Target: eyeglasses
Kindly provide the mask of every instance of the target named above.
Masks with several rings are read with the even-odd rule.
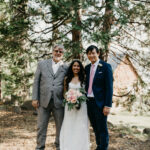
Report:
[[[53,50],[57,53],[63,54],[62,53],[64,52],[59,50]]]

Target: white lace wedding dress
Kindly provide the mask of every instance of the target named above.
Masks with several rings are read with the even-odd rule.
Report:
[[[60,134],[60,150],[89,150],[90,144],[89,135],[88,120],[87,109],[86,102],[84,102],[83,104],[82,102],[80,109],[78,110],[75,108],[71,110],[68,110],[67,104],[65,107],[65,113],[63,122]],[[70,81],[69,85],[69,89],[78,89],[82,86],[80,86],[80,82],[77,84],[71,83]]]

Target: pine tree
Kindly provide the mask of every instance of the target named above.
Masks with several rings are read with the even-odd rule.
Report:
[[[58,43],[63,43],[66,49],[65,58],[66,60],[77,59],[82,59],[85,53],[85,49],[89,43],[96,43],[101,49],[101,59],[107,61],[109,54],[117,56],[116,53],[116,49],[121,53],[128,56],[132,61],[147,70],[148,70],[150,63],[149,59],[150,57],[149,53],[143,52],[143,49],[147,49],[150,43],[149,35],[150,21],[150,3],[146,1],[129,0],[51,0],[35,0],[37,1],[29,0],[12,0],[8,2],[1,1],[0,5],[1,9],[0,38],[0,57],[2,58],[1,67],[2,69],[3,63],[7,64],[7,70],[9,70],[10,74],[5,74],[1,73],[2,78],[6,81],[8,87],[6,87],[7,94],[13,93],[17,97],[21,97],[18,89],[24,89],[26,94],[30,84],[29,80],[32,76],[32,73],[25,71],[28,67],[31,61],[39,59],[43,57],[51,55],[52,46]],[[146,36],[142,40],[143,34]]]
[[[3,95],[11,95],[11,100],[14,101],[18,100],[20,102],[24,100],[27,96],[29,87],[30,86],[29,82],[29,78],[34,74],[30,72],[26,69],[31,59],[31,52],[28,45],[27,40],[27,33],[29,28],[29,24],[28,15],[26,12],[27,4],[27,0],[21,0],[19,1],[1,2],[1,8],[2,15],[1,13],[0,34],[0,42],[1,44],[0,48],[1,66],[2,71],[1,73],[1,77],[4,82],[3,83]]]

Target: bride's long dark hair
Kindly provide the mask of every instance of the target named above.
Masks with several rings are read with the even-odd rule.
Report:
[[[79,78],[79,80],[81,83],[81,87],[82,87],[85,80],[85,72],[84,68],[82,64],[79,60],[73,60],[68,69],[68,70],[67,74],[65,78],[66,84],[66,88],[68,91],[69,84],[74,76],[74,74],[72,68],[72,67],[76,61],[79,65],[80,67],[80,70],[78,74]]]

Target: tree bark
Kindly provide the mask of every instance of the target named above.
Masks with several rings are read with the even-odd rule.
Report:
[[[1,79],[2,81],[1,76],[1,72],[2,74],[1,67],[1,61],[0,64],[0,102],[2,100],[1,93],[2,95],[1,91],[2,93],[1,88],[2,88],[1,85]]]
[[[75,26],[79,28],[80,28],[81,24],[81,18],[80,9],[78,9],[79,7],[78,8],[79,4],[79,2],[75,2],[73,3],[78,3],[78,4],[75,4],[74,9],[74,13],[76,17],[76,22],[73,21],[72,24],[73,28],[72,29],[72,50],[73,58],[76,59],[82,59],[82,57],[81,52],[83,48],[82,43],[81,34],[81,30],[73,27],[75,27]]]
[[[101,49],[100,52],[100,58],[105,61],[107,62],[108,55],[109,51],[109,47],[110,39],[111,38],[110,35],[111,27],[113,23],[113,12],[114,0],[107,0],[105,1],[106,5],[104,17],[103,27],[103,31],[102,31],[105,36],[104,35],[105,39],[103,39],[104,41],[104,49]]]

